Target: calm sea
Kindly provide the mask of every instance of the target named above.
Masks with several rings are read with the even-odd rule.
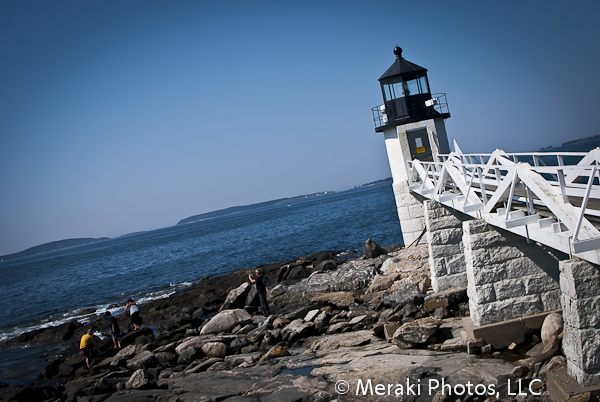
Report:
[[[111,304],[120,303],[131,297],[141,302],[166,296],[205,276],[216,276],[242,269],[286,260],[325,250],[361,250],[369,237],[384,247],[403,243],[391,184],[387,183],[317,197],[286,205],[282,205],[179,226],[175,226],[25,258],[0,262],[0,311],[4,312],[0,325],[0,341],[29,330],[69,321],[85,308],[95,308],[100,312],[106,310]],[[0,381],[15,383],[15,367],[6,367],[12,354],[24,355],[24,351],[0,351]]]

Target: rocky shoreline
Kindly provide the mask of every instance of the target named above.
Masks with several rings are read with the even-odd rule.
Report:
[[[468,339],[462,327],[462,317],[469,315],[466,285],[434,294],[430,289],[427,246],[382,248],[368,240],[362,257],[349,260],[338,258],[340,251],[327,251],[288,261],[259,267],[265,275],[272,316],[265,317],[258,313],[258,297],[247,276],[255,268],[238,271],[218,278],[203,278],[192,286],[166,299],[154,300],[141,306],[145,327],[137,331],[130,331],[122,338],[122,350],[114,350],[107,319],[100,315],[84,326],[74,321],[57,327],[27,333],[2,344],[2,348],[70,342],[69,350],[60,356],[55,356],[32,384],[20,387],[2,386],[0,390],[0,401],[170,401],[379,401],[383,400],[432,401],[519,399],[549,400],[545,376],[549,369],[564,365],[565,359],[560,355],[561,325],[531,334],[525,343],[497,351],[477,340]],[[92,326],[106,337],[95,341],[102,352],[91,360],[91,370],[85,366],[85,358],[79,350],[79,339]],[[120,314],[118,320],[124,330],[129,319]],[[515,383],[527,391],[516,395]]]

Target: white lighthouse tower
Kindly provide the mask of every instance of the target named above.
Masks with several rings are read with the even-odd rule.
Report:
[[[379,79],[385,104],[372,108],[377,133],[383,132],[393,179],[393,186],[404,242],[407,246],[414,242],[422,234],[425,227],[423,204],[421,197],[410,192],[408,184],[408,167],[407,162],[412,160],[433,161],[436,155],[450,153],[444,120],[450,117],[445,94],[431,93],[427,76],[427,70],[402,58],[402,49],[396,45],[394,52],[396,59],[392,65]],[[424,237],[418,242],[425,242]]]

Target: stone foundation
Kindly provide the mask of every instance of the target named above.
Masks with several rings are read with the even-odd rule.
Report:
[[[550,248],[533,243],[529,244],[526,239],[507,231],[489,225],[482,220],[472,220],[463,222],[463,240],[468,288],[470,315],[475,326],[485,325],[520,317],[532,315],[561,308],[561,291],[559,283],[559,261],[567,257],[563,254]]]
[[[429,250],[429,265],[431,276],[432,287],[435,292],[442,291],[463,284],[467,283],[467,279],[464,252],[462,240],[463,234],[463,221],[473,219],[467,215],[454,211],[435,201],[425,201],[424,213],[427,230],[427,239]]]
[[[562,291],[562,300],[564,325],[563,348],[567,361],[567,372],[584,386],[600,385],[600,267],[585,261],[566,260],[560,263],[560,287]]]
[[[393,187],[404,244],[408,246],[421,236],[425,227],[424,207],[423,206],[424,198],[417,194],[410,192],[408,181],[405,180],[393,183]],[[416,244],[426,244],[426,237],[424,234]]]

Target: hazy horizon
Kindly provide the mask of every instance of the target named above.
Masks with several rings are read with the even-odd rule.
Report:
[[[319,191],[308,194],[298,194],[293,196],[261,201],[251,204],[236,205],[211,211],[208,211],[181,218],[175,223],[164,227],[158,227],[149,229],[145,231],[127,233],[111,237],[104,237],[92,238],[95,239],[113,239],[150,231],[164,229],[174,226],[176,226],[183,220],[194,216],[201,215],[228,209],[228,208],[249,206],[271,201],[276,201],[282,199],[294,198],[316,194],[333,194],[353,190],[357,188],[375,183],[381,181],[383,181],[393,178],[391,176],[386,178],[376,180],[372,182],[356,185],[355,187],[338,191],[327,190]],[[23,250],[8,254],[0,255],[0,257],[4,257],[24,252],[36,247],[66,240],[87,239],[93,237],[85,236],[84,237],[60,239],[56,239],[40,244],[35,245]],[[188,223],[194,223],[195,221]]]
[[[557,1],[457,2],[308,1],[299,3],[267,1],[115,1],[4,1],[0,2],[0,158],[0,255],[8,255],[59,239],[112,237],[171,226],[182,218],[226,208],[323,191],[340,191],[391,176],[383,136],[375,132],[370,109],[383,101],[378,79],[394,61],[393,47],[398,43],[405,59],[427,69],[432,93],[446,93],[451,116],[446,122],[449,140],[456,138],[464,152],[490,152],[498,148],[510,152],[525,152],[599,134],[594,120],[600,55],[594,51],[600,28],[596,21],[600,3],[569,4]]]

